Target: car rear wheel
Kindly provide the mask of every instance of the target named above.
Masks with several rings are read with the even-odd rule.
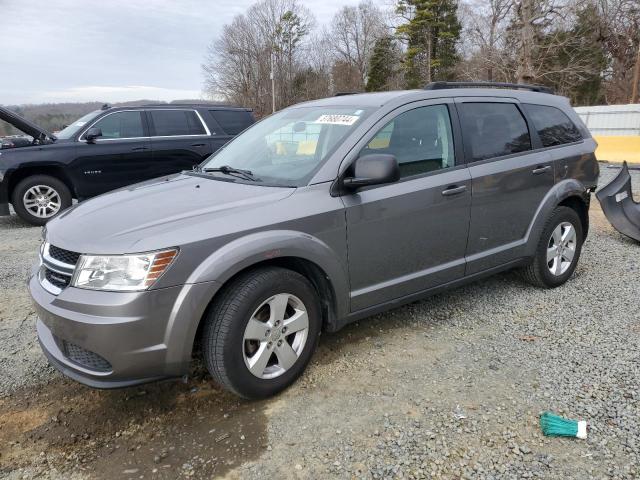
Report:
[[[531,264],[522,269],[523,278],[533,285],[543,288],[554,288],[563,284],[570,278],[576,268],[581,251],[583,240],[583,231],[581,221],[576,211],[568,207],[561,206],[555,209],[548,220],[541,235],[534,259]]]
[[[66,185],[61,181],[54,177],[46,175],[35,175],[26,178],[19,182],[14,189],[12,195],[12,204],[17,214],[24,220],[33,225],[43,226],[46,222],[57,215],[72,204],[72,197],[70,192]]]
[[[321,315],[316,291],[313,286],[304,276],[283,268],[269,267],[252,271],[239,277],[216,298],[205,320],[202,345],[205,362],[214,380],[227,389],[243,397],[252,399],[263,398],[273,395],[286,388],[302,374],[316,347],[321,327]]]

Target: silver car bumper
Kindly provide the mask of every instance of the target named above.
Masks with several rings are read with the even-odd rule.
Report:
[[[84,384],[98,388],[118,388],[170,377],[177,377],[188,373],[194,336],[200,319],[217,286],[212,283],[194,284],[140,292],[101,292],[68,287],[55,295],[44,289],[37,273],[29,280],[29,288],[38,315],[37,332],[42,349],[52,364],[64,374]]]

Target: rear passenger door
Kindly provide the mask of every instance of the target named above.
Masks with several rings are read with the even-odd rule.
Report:
[[[353,156],[345,161],[352,162],[355,157],[375,153],[394,154],[400,166],[401,178],[398,182],[364,189],[342,196],[346,209],[348,252],[352,311],[357,311],[425,290],[463,277],[471,198],[469,173],[462,159],[455,154],[461,150],[459,128],[452,100],[442,99],[436,101],[416,102],[398,109],[380,121],[377,128],[356,146]]]
[[[456,103],[464,135],[465,155],[471,176],[472,192],[471,218],[466,258],[468,275],[507,263],[523,256],[527,233],[541,202],[554,184],[554,172],[550,156],[547,152],[534,149],[530,126],[518,102],[513,98],[457,98]]]
[[[174,108],[170,109],[152,109],[146,110],[151,132],[151,145],[153,153],[153,169],[148,178],[153,178],[186,170],[190,170],[201,162],[213,152],[209,139],[209,130],[195,109],[187,109]]]

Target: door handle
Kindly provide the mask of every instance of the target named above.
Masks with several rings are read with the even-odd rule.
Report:
[[[143,151],[148,150],[148,147],[147,147],[141,146],[143,147],[135,147],[130,150],[134,151]]]
[[[201,143],[195,143],[190,145],[193,147],[203,147],[207,144]]]
[[[538,166],[531,172],[535,175],[544,173],[551,170],[551,166],[549,165],[545,165],[547,166]]]
[[[461,186],[452,186],[442,191],[442,195],[445,196],[450,196],[458,194],[465,192],[467,188],[465,184]]]

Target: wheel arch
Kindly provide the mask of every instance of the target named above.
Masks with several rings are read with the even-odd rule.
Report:
[[[573,179],[568,179],[557,184],[549,191],[540,204],[528,230],[525,254],[526,257],[532,257],[535,253],[536,248],[541,234],[547,220],[555,208],[559,206],[566,206],[575,210],[580,217],[583,229],[583,239],[586,239],[589,227],[589,221],[588,212],[590,201],[590,196],[587,189],[580,181]]]
[[[11,199],[15,188],[21,181],[29,177],[37,175],[47,175],[56,178],[64,183],[71,193],[73,198],[78,198],[73,183],[62,166],[55,164],[45,164],[43,165],[30,166],[19,167],[12,171],[8,179],[7,190],[9,199]]]
[[[201,337],[203,325],[213,303],[227,286],[237,278],[249,271],[269,266],[286,268],[301,274],[310,281],[318,293],[321,304],[323,330],[334,331],[340,327],[340,319],[347,315],[349,302],[347,275],[336,254],[323,242],[312,236],[298,232],[282,231],[261,232],[241,238],[219,249],[202,262],[189,278],[187,283],[215,283],[216,287],[201,314],[197,315],[185,338],[186,343],[183,347],[184,355],[190,357],[196,344]]]

